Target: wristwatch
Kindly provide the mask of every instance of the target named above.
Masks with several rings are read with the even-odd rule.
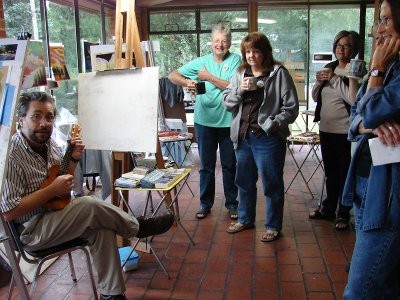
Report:
[[[380,77],[384,78],[385,76],[385,72],[382,72],[377,69],[371,69],[369,73],[371,75],[369,76],[376,77]]]

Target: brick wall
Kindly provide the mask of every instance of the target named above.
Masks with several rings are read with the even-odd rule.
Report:
[[[5,24],[4,17],[3,2],[4,1],[0,0],[0,38],[4,38],[6,37]]]

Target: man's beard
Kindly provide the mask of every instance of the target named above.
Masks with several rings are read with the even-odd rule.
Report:
[[[42,130],[36,130],[32,132],[29,132],[29,139],[35,143],[41,145],[47,143],[47,142],[50,138],[51,134],[51,130],[46,130],[40,129]],[[40,136],[36,135],[39,134],[40,134]]]

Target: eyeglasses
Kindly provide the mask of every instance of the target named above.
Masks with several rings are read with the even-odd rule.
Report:
[[[228,45],[229,41],[225,40],[214,40],[213,43],[217,44],[221,44],[225,46]]]
[[[385,16],[381,18],[380,18],[377,23],[378,26],[383,25],[386,27],[388,26],[388,21],[392,19],[393,18]]]
[[[343,44],[337,44],[336,47],[336,49],[350,49],[353,47],[349,44],[347,44],[341,45]]]
[[[55,116],[53,115],[43,115],[38,113],[34,113],[36,114],[29,115],[29,117],[32,121],[36,123],[40,123],[43,119],[48,123],[50,124],[54,123],[55,119]]]

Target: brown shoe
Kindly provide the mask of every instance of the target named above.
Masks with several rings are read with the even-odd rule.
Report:
[[[151,236],[158,235],[164,233],[170,229],[174,223],[175,220],[174,215],[171,211],[167,211],[165,214],[147,218],[148,217],[138,217],[137,219],[139,223],[139,230],[135,237],[139,238],[143,238]]]

